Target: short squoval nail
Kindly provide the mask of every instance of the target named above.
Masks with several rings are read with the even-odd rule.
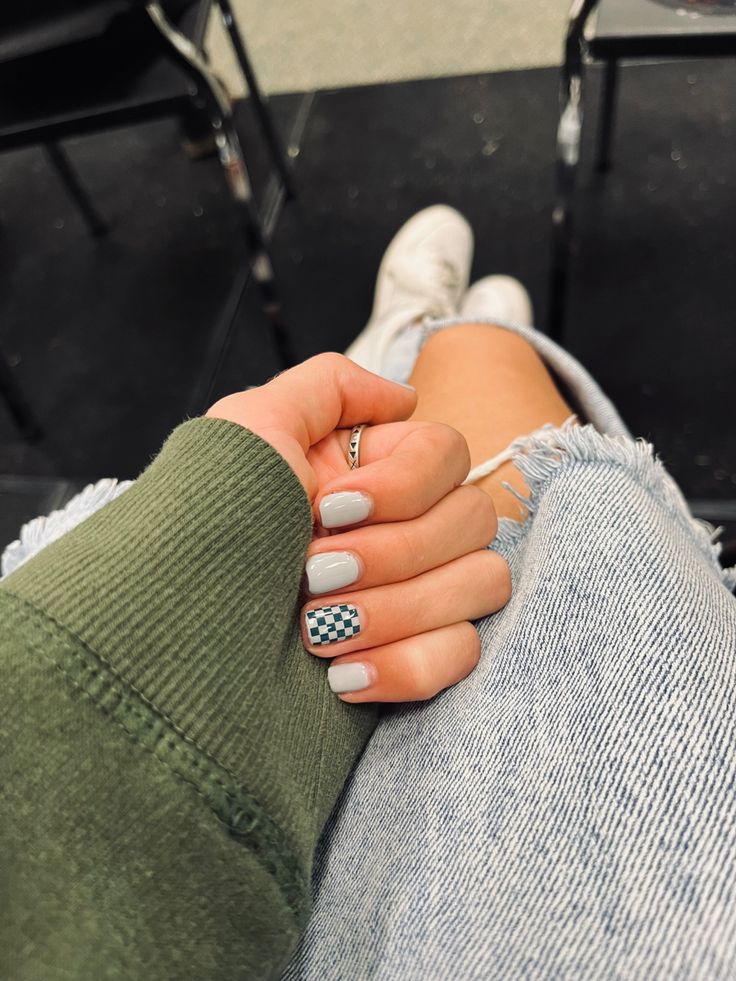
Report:
[[[321,525],[327,529],[353,524],[363,520],[370,515],[372,508],[372,500],[366,495],[359,491],[335,492],[323,498],[319,505]]]
[[[309,592],[314,595],[318,595],[334,591],[356,582],[360,575],[360,569],[357,559],[352,553],[341,551],[337,552],[325,552],[313,556],[306,562],[306,570]]]
[[[370,686],[371,678],[367,665],[361,662],[355,662],[331,666],[328,670],[328,684],[334,693],[339,694],[360,691]]]
[[[341,604],[309,610],[305,614],[305,619],[308,642],[313,646],[317,646],[334,643],[356,636],[361,630],[360,616],[356,607],[349,604]]]

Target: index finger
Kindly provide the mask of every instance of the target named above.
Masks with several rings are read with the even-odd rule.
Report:
[[[421,515],[463,482],[470,469],[470,457],[467,444],[463,436],[453,428],[442,424],[418,422],[409,425],[407,434],[396,444],[388,455],[335,478],[324,486],[316,502],[316,507],[322,527],[329,529],[360,524],[410,520]],[[367,428],[362,435],[362,443],[370,445],[371,431]]]

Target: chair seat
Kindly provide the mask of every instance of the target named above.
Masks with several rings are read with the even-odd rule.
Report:
[[[103,33],[113,17],[128,10],[131,5],[125,0],[57,0],[53,3],[26,3],[3,12],[0,16],[0,61],[4,62],[13,59],[23,57],[66,44],[71,40],[79,41],[99,36]]]
[[[666,0],[601,0],[595,23],[586,34],[591,54],[597,58],[620,57],[704,57],[736,54],[736,4],[722,0],[718,3]]]
[[[0,150],[56,140],[183,111],[189,100],[189,82],[182,72],[162,52],[160,37],[141,9],[115,19],[104,33],[0,64],[0,91],[4,92],[0,121]],[[200,44],[211,0],[198,0],[183,16],[178,26],[188,36]],[[131,19],[139,18],[134,29]]]

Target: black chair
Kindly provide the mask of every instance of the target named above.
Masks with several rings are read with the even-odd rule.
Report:
[[[234,121],[230,100],[209,64],[203,43],[209,15],[216,7],[227,30],[278,180],[281,199],[294,197],[292,178],[228,0],[37,0],[0,14],[0,152],[42,142],[50,161],[94,236],[107,234],[106,221],[98,213],[60,143],[65,138],[169,116],[188,118],[196,111],[208,120],[217,152],[240,219],[251,271],[284,368],[294,361],[283,319],[266,234],[253,194],[250,177]],[[0,393],[20,432],[27,438],[37,438],[41,431],[14,377],[12,368],[0,353]]]
[[[573,201],[582,135],[584,70],[588,62],[601,62],[605,65],[601,115],[598,131],[596,168],[603,173],[610,165],[619,63],[625,59],[663,59],[736,56],[736,0],[573,0],[569,14],[560,87],[560,116],[557,135],[556,187],[552,223],[552,247],[547,330],[558,341],[563,336],[573,225]],[[598,16],[591,27],[594,12]]]
[[[603,62],[605,68],[601,98],[602,106],[597,135],[596,169],[604,173],[610,166],[619,61],[626,59],[659,58],[663,59],[721,57],[736,55],[736,0],[621,0],[574,0],[569,14],[560,92],[560,117],[557,136],[556,191],[552,225],[552,251],[548,319],[548,333],[557,340],[562,340],[573,226],[573,201],[582,135],[584,67],[591,61]],[[698,517],[733,530],[736,519],[736,501],[690,500],[690,509]],[[724,565],[734,562],[736,544],[732,539],[727,541],[722,557]],[[594,29],[588,26],[595,11],[598,15]]]

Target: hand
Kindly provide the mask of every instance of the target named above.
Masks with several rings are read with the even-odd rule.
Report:
[[[334,657],[329,673],[330,683],[344,701],[403,701],[428,698],[465,677],[478,661],[481,644],[471,621],[498,610],[510,597],[510,575],[504,559],[485,548],[496,533],[496,517],[490,498],[476,487],[459,486],[469,471],[469,452],[460,433],[442,424],[404,422],[416,406],[416,392],[366,371],[340,355],[328,354],[313,358],[261,387],[220,400],[206,414],[241,424],[271,444],[291,466],[307,492],[320,530],[309,548],[307,563],[308,583],[320,599],[307,602],[301,618],[305,647],[319,657]],[[350,471],[345,456],[350,427],[364,421],[371,425],[362,435],[360,468]]]

